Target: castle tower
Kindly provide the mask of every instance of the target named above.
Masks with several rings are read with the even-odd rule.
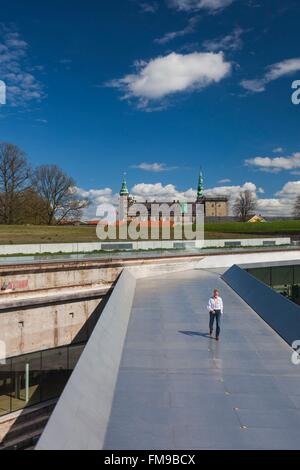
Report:
[[[203,202],[204,198],[204,180],[202,171],[200,171],[199,176],[197,192],[197,202]]]
[[[122,185],[119,195],[120,195],[119,202],[119,221],[123,221],[127,220],[128,211],[129,193],[126,180],[125,173],[124,175]]]

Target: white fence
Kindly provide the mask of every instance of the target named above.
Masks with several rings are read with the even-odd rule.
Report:
[[[291,244],[291,238],[262,238],[258,239],[239,239],[217,240],[205,240],[203,248],[203,241],[151,241],[129,242],[110,242],[88,243],[52,244],[13,245],[4,245],[0,246],[0,255],[28,255],[53,254],[57,254],[62,253],[66,254],[85,253],[91,253],[99,251],[115,251],[138,250],[158,250],[162,249],[166,250],[175,249],[224,248],[255,247],[287,246]]]

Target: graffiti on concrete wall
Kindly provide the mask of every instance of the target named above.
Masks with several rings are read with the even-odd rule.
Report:
[[[12,292],[12,291],[28,289],[29,285],[29,283],[28,279],[23,279],[25,280],[20,280],[14,281],[10,280],[6,281],[7,280],[1,280],[0,283],[1,288],[1,292]]]

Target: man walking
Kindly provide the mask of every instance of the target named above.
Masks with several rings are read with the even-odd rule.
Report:
[[[216,340],[219,341],[220,337],[220,332],[221,318],[224,312],[223,300],[220,296],[219,291],[215,289],[212,297],[209,299],[208,308],[210,316],[210,321],[209,325],[210,331],[210,337],[213,335],[214,323],[216,320]]]

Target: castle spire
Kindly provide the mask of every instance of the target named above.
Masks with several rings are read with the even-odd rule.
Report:
[[[198,186],[197,193],[197,199],[199,200],[203,198],[204,194],[204,181],[202,169],[199,174]]]
[[[129,193],[126,180],[126,173],[124,173],[122,185],[120,193],[120,196],[129,196]]]

